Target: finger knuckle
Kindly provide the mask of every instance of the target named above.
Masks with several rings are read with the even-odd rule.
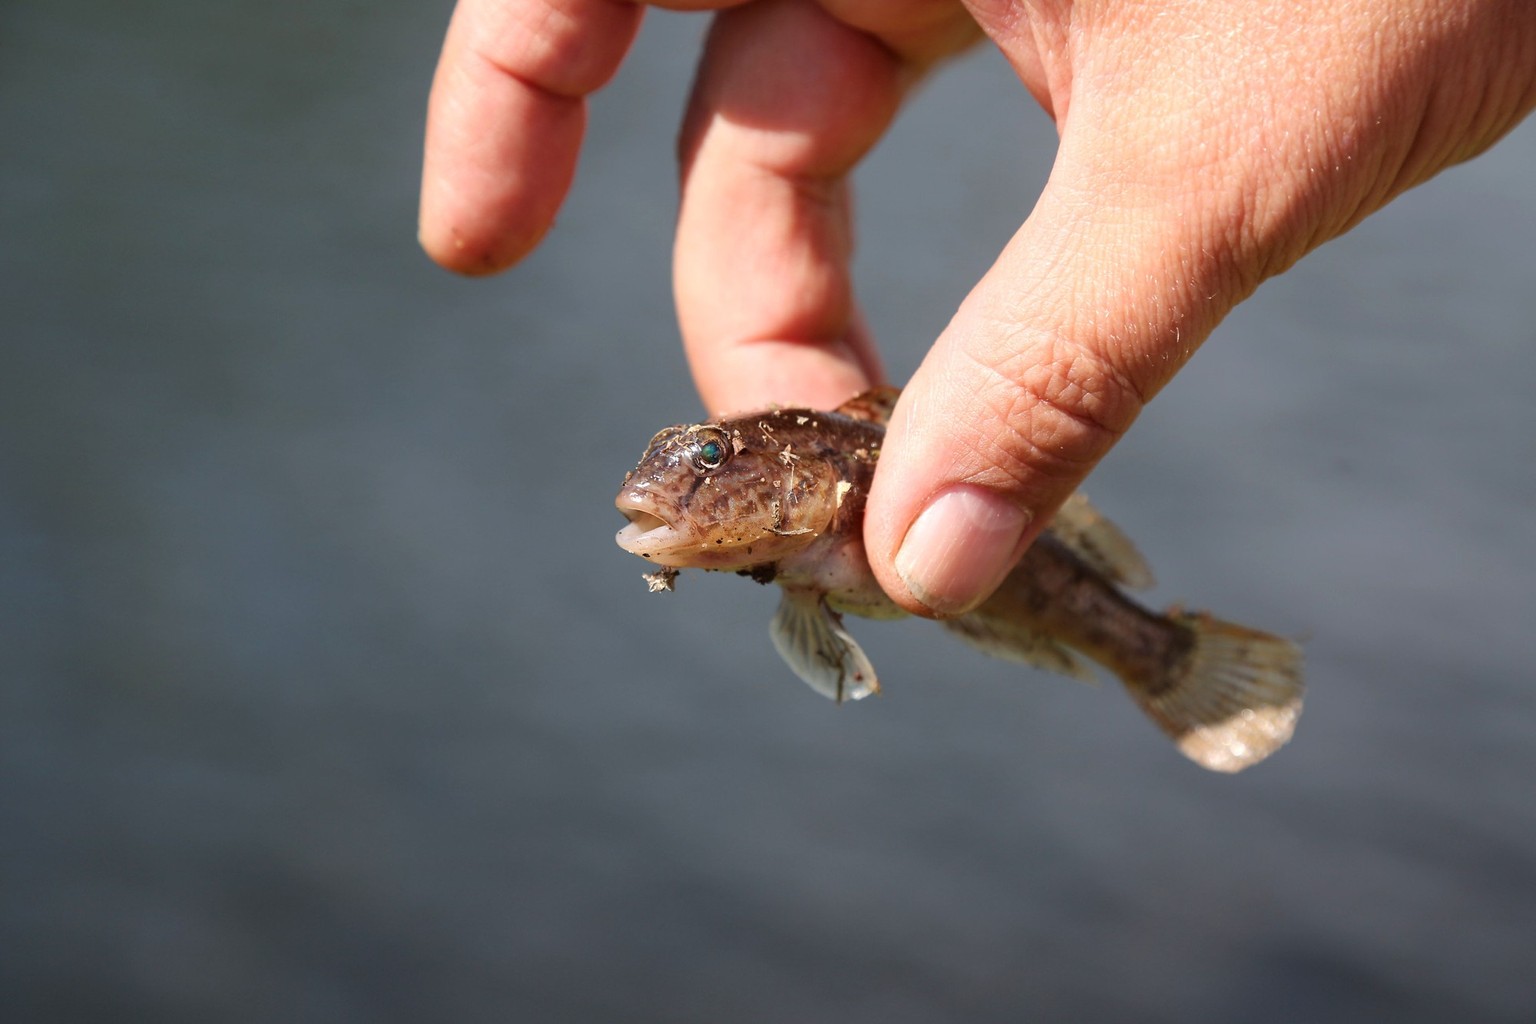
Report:
[[[998,385],[989,398],[998,433],[992,454],[994,462],[1018,479],[1041,475],[1060,480],[1079,480],[1124,435],[1145,402],[1133,379],[1110,361],[1080,346],[1062,342],[1050,346],[1043,352],[1035,346],[996,369]]]

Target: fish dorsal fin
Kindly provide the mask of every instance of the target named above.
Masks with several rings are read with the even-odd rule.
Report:
[[[771,625],[773,643],[783,659],[798,676],[820,694],[838,702],[861,699],[878,691],[878,682],[871,664],[859,645],[841,625],[841,617],[827,607],[823,595],[813,590],[786,587]]]
[[[883,426],[888,423],[892,410],[900,393],[900,389],[891,385],[879,385],[863,392],[846,401],[834,411],[838,413],[856,419],[871,422]]]
[[[1130,539],[1112,522],[1095,509],[1082,493],[1073,493],[1062,506],[1050,523],[1051,533],[1084,562],[1114,582],[1132,589],[1147,589],[1155,582],[1150,568]]]

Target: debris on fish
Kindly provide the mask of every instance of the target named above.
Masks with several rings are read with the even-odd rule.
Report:
[[[629,522],[616,536],[620,546],[660,567],[645,577],[652,591],[670,590],[679,569],[690,568],[733,572],[782,587],[781,601],[770,628],[774,645],[793,671],[816,691],[840,703],[876,693],[880,685],[869,659],[843,625],[843,613],[882,620],[907,614],[884,594],[869,568],[861,535],[865,502],[897,389],[878,387],[830,412],[782,408],[719,421],[671,426],[655,434],[615,501]],[[1234,772],[1262,760],[1289,741],[1301,710],[1304,688],[1299,647],[1290,640],[1198,613],[1149,611],[1121,590],[1151,586],[1152,573],[1129,539],[1080,495],[1071,497],[994,594],[973,611],[940,624],[989,655],[1033,664],[1071,677],[1091,679],[1090,660],[1116,674],[1133,699],[1188,757],[1210,770]]]
[[[668,566],[662,566],[655,572],[644,574],[642,578],[647,583],[649,592],[654,593],[674,590],[676,577],[681,573],[679,569]]]

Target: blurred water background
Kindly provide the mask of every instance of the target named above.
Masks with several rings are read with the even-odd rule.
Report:
[[[733,578],[684,577],[676,595],[647,596],[640,563],[612,545],[616,485],[653,429],[698,412],[675,338],[667,268],[675,195],[671,137],[703,21],[653,15],[623,72],[595,104],[582,173],[554,235],[527,263],[494,281],[459,281],[429,265],[413,241],[424,98],[449,2],[187,3],[10,0],[0,13],[0,1017],[7,1021],[1019,1021],[1525,1021],[1536,1019],[1536,196],[1536,123],[1310,257],[1235,313],[1096,475],[1091,492],[1139,541],[1161,575],[1158,593],[1306,639],[1311,690],[1298,739],[1270,764],[1232,779],[1184,763],[1113,686],[1085,687],[984,659],[919,623],[859,625],[888,693],[857,707],[834,709],[787,674],[765,635],[775,595]],[[993,54],[977,53],[928,84],[860,175],[860,288],[897,380],[904,377],[1039,191],[1053,155],[1054,132]]]

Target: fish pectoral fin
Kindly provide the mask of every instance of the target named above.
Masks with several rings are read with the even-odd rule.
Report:
[[[784,588],[782,598],[771,624],[771,634],[775,648],[793,671],[817,692],[840,703],[849,700],[858,700],[877,692],[880,688],[872,665],[860,646],[841,625],[841,617],[827,606],[823,594],[812,590]]]

